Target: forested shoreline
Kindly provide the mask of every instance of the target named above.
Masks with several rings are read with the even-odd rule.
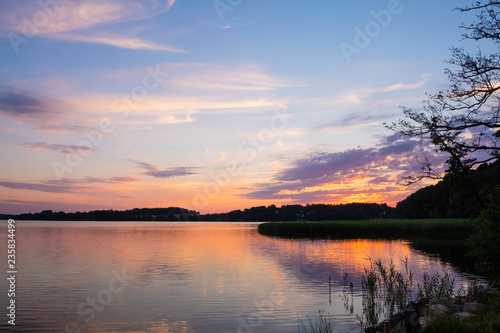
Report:
[[[277,221],[310,221],[333,220],[351,220],[384,219],[394,217],[395,209],[385,204],[367,203],[351,203],[338,205],[328,204],[298,205],[283,205],[279,207],[274,205],[254,207],[241,210],[235,210],[225,213],[205,214],[192,210],[177,207],[161,208],[136,208],[129,210],[98,210],[86,212],[67,213],[47,210],[37,213],[21,214],[17,216],[4,214],[4,218],[16,218],[20,220],[44,220],[67,221],[215,221],[254,222]]]

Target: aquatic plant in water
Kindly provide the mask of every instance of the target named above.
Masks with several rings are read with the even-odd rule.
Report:
[[[318,318],[314,320],[307,316],[307,324],[302,319],[298,318],[298,329],[299,333],[333,333],[334,329],[334,325],[331,314],[327,314],[323,311],[319,311],[319,314]]]
[[[362,277],[362,287],[363,297],[362,301],[363,309],[363,315],[356,315],[361,328],[376,326],[380,321],[382,315],[386,320],[403,309],[411,298],[413,291],[413,274],[408,268],[408,258],[402,260],[404,268],[401,272],[397,270],[392,259],[389,265],[384,265],[381,260],[374,261],[369,257],[370,266],[364,268],[364,273]]]

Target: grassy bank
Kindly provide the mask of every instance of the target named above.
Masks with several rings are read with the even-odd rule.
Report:
[[[266,235],[293,238],[327,238],[350,237],[385,237],[408,236],[433,235],[467,235],[473,233],[473,221],[460,219],[431,219],[427,220],[363,220],[341,221],[299,222],[269,222],[259,225],[259,233]]]

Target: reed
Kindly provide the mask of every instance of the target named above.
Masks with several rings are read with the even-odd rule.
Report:
[[[357,316],[358,322],[361,328],[373,328],[379,324],[381,317],[386,320],[403,310],[411,298],[413,291],[413,275],[408,268],[408,258],[402,259],[403,269],[398,271],[393,261],[385,266],[380,260],[374,261],[369,257],[369,266],[364,268],[364,273],[362,277],[362,299],[363,313]],[[344,287],[350,282],[344,277]]]
[[[449,272],[445,272],[442,277],[440,273],[436,273],[433,275],[429,275],[426,273],[424,273],[423,280],[423,285],[418,285],[418,292],[419,298],[423,300],[430,301],[441,304],[452,303],[454,296],[454,286],[455,280],[450,276]]]
[[[299,333],[333,333],[334,329],[334,324],[331,315],[327,314],[323,311],[319,311],[319,315],[317,319],[313,319],[307,316],[307,324],[302,319],[298,318],[298,329]]]

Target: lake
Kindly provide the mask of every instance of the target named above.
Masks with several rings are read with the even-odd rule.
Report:
[[[275,332],[298,332],[297,318],[317,317],[320,310],[332,314],[337,332],[359,331],[356,316],[345,310],[341,295],[343,289],[342,276],[347,272],[355,287],[354,312],[361,313],[361,275],[369,257],[387,263],[392,259],[401,268],[401,259],[408,257],[409,267],[415,275],[416,283],[421,281],[424,272],[431,273],[448,271],[456,280],[457,285],[466,284],[467,275],[454,265],[437,255],[418,250],[410,242],[403,240],[295,240],[266,237],[257,232],[258,223],[106,222],[76,222],[16,221],[16,261],[18,271],[16,285],[16,327],[9,326],[4,312],[0,329],[15,332],[180,332],[184,333]],[[6,279],[2,278],[1,307],[5,313],[8,300],[3,296],[9,288]],[[7,247],[6,221],[2,221],[1,244],[2,254]],[[7,258],[5,253],[2,263],[5,273]],[[331,296],[327,283],[331,276]]]

